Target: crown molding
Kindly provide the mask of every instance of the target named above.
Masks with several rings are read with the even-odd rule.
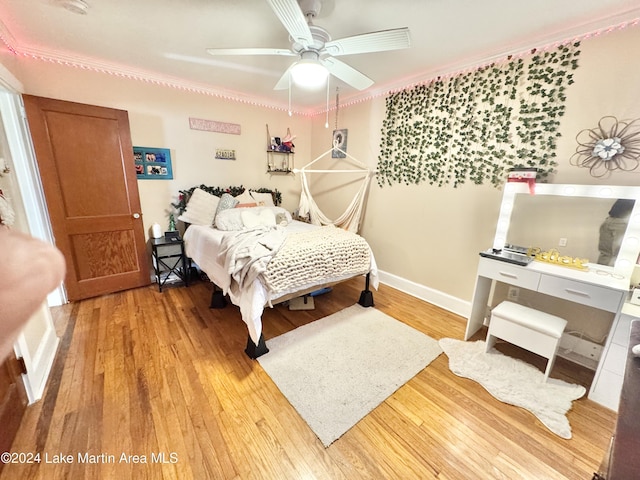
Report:
[[[275,110],[288,111],[288,107],[272,101],[230,90],[190,81],[183,79],[123,65],[48,49],[42,49],[20,46],[12,46],[8,49],[17,56],[95,72],[180,90],[214,97],[227,100]],[[292,110],[292,114],[309,115],[309,112]]]
[[[532,37],[504,46],[498,50],[488,51],[422,72],[414,76],[408,77],[382,85],[374,86],[364,92],[358,92],[344,97],[341,107],[360,103],[388,95],[420,85],[428,84],[440,78],[451,77],[481,68],[494,63],[504,62],[514,57],[524,57],[532,54],[532,50],[541,51],[555,48],[562,44],[578,41],[583,41],[627,28],[640,25],[640,5],[609,16],[574,25],[564,29],[559,29],[534,38]],[[326,113],[326,109],[317,107],[312,116]]]

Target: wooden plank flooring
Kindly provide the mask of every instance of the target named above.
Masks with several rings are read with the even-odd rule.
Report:
[[[497,401],[475,382],[452,375],[444,353],[326,450],[260,367],[243,354],[247,334],[236,307],[209,310],[210,285],[200,282],[188,287],[170,288],[159,294],[155,286],[123,292],[59,307],[53,311],[61,344],[43,400],[28,409],[11,451],[40,453],[41,463],[5,465],[0,479],[294,479],[590,479],[605,454],[615,423],[615,413],[584,398],[576,401],[569,415],[574,437],[566,441],[552,434],[530,413]],[[375,295],[376,308],[437,339],[464,337],[464,319],[383,285]],[[317,298],[315,311],[290,311],[282,305],[266,311],[263,317],[265,334],[268,339],[356,303],[364,280],[354,279]],[[588,386],[594,373],[558,358],[552,376]],[[509,352],[542,366],[544,360],[510,348]],[[73,462],[45,463],[65,459],[68,454]]]

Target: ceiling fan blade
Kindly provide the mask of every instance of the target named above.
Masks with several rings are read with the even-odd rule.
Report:
[[[289,33],[294,42],[297,42],[306,47],[313,44],[313,38],[311,32],[304,16],[296,0],[267,0],[275,14]]]
[[[215,56],[219,56],[226,55],[224,56],[239,55],[267,55],[290,56],[296,56],[297,54],[288,49],[268,48],[209,48],[205,50],[210,54]]]
[[[371,79],[357,70],[341,61],[331,57],[319,60],[329,71],[333,75],[346,83],[359,90],[364,90],[375,83]]]
[[[325,49],[330,55],[335,56],[368,53],[407,48],[411,45],[409,28],[404,28],[392,29],[358,35],[330,41],[325,44]]]

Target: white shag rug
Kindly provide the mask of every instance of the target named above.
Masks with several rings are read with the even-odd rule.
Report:
[[[257,358],[259,362],[281,391],[326,447],[336,440],[399,388],[422,370],[442,352],[436,340],[373,308],[365,308],[357,304],[339,312],[303,326],[266,342],[270,352]]]
[[[567,439],[572,437],[570,424],[565,414],[572,408],[572,401],[585,396],[586,390],[583,386],[568,383],[561,380],[550,378],[544,383],[544,373],[526,362],[503,355],[494,348],[485,354],[485,341],[466,342],[445,337],[438,342],[449,359],[449,368],[455,374],[478,382],[493,396],[500,401],[526,409],[535,415],[547,428],[560,437]]]

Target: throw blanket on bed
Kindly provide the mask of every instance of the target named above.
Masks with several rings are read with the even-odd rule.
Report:
[[[274,293],[294,291],[302,286],[319,284],[354,275],[367,273],[371,267],[371,251],[367,242],[359,235],[331,226],[286,235],[281,227],[270,227],[260,226],[230,235],[223,240],[219,257],[224,261],[225,269],[232,277],[236,285],[232,286],[242,288],[249,285],[257,278],[261,281],[267,291],[269,302]]]
[[[253,228],[242,230],[233,235],[226,236],[221,243],[221,249],[219,253],[219,258],[224,261],[225,269],[241,289],[246,285],[250,285],[258,276],[264,273],[271,259],[280,249],[285,239],[286,235],[283,228],[276,226],[258,226]]]
[[[273,257],[262,277],[264,285],[271,292],[280,292],[294,290],[296,286],[316,284],[350,275],[355,275],[369,272],[371,264],[371,250],[366,241],[358,235],[333,226],[327,226],[322,228],[291,234],[286,239],[277,255]]]

